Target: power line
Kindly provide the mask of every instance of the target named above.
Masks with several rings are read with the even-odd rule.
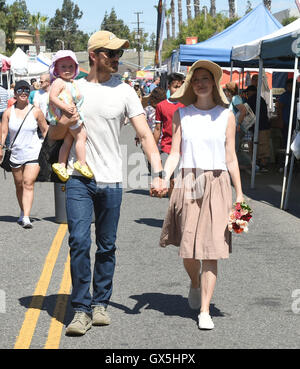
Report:
[[[131,23],[137,24],[137,29],[138,37],[137,35],[138,43],[138,61],[139,67],[141,64],[141,58],[140,51],[141,53],[140,46],[140,40],[141,36],[140,31],[141,31],[140,26],[141,23],[145,23],[144,22],[140,22],[140,18],[139,18],[142,13],[143,15],[143,12],[135,12],[134,14],[138,15],[137,16],[137,22],[133,22]]]

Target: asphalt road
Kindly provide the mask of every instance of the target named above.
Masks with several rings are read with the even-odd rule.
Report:
[[[113,323],[106,327],[94,327],[83,337],[65,337],[65,326],[72,318],[72,310],[69,303],[70,283],[68,271],[68,238],[66,226],[55,223],[54,192],[52,183],[36,183],[32,215],[35,227],[31,230],[23,230],[16,222],[19,214],[12,177],[10,173],[5,180],[0,170],[1,205],[0,210],[0,348],[9,349],[13,348],[110,349],[188,349],[217,348],[223,349],[252,348],[300,348],[300,282],[299,261],[300,257],[299,178],[296,179],[292,193],[290,213],[279,210],[281,176],[259,175],[257,190],[249,190],[249,175],[244,173],[243,182],[248,201],[254,212],[254,218],[248,234],[235,236],[233,242],[233,253],[228,260],[220,261],[217,286],[211,303],[211,313],[216,328],[212,331],[200,331],[197,327],[197,311],[190,310],[187,301],[189,282],[176,247],[170,246],[162,250],[158,245],[161,228],[168,204],[168,199],[150,198],[144,183],[148,180],[145,163],[140,164],[141,152],[134,144],[134,130],[127,125],[122,132],[122,142],[128,158],[124,167],[127,172],[128,184],[124,189],[123,201],[117,241],[117,261],[112,299],[108,309]],[[136,179],[136,169],[141,164],[144,175]],[[91,252],[93,261],[95,249],[94,243]],[[94,226],[92,226],[92,235],[94,240]],[[142,188],[135,188],[139,183]]]

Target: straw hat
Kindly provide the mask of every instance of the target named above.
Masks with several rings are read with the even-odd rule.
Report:
[[[221,81],[223,73],[220,66],[208,60],[199,60],[193,64],[188,73],[185,80],[184,84],[171,96],[171,100],[175,100],[180,102],[185,105],[189,105],[195,103],[197,99],[197,97],[192,88],[191,81],[193,74],[196,69],[201,68],[205,69],[211,72],[214,78],[215,84],[213,91],[213,97],[216,104],[221,106],[228,107],[229,103],[225,95],[221,86]]]

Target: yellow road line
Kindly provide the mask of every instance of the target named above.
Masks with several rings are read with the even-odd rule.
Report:
[[[30,346],[43,303],[51,278],[56,261],[64,238],[67,230],[67,224],[61,224],[57,232],[52,244],[49,252],[45,261],[44,267],[39,280],[37,284],[32,300],[28,309],[25,315],[25,318],[15,344],[15,349],[28,349]]]
[[[53,318],[52,318],[47,340],[44,349],[58,349],[60,343],[63,326],[64,319],[68,301],[71,286],[70,263],[70,256],[69,254],[66,262],[64,272],[61,283],[60,288],[58,295]]]

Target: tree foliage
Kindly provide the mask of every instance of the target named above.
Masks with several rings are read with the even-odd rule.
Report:
[[[154,45],[153,37],[153,33],[150,37],[150,41],[148,41],[149,34],[142,29],[139,30],[139,35],[137,29],[131,32],[129,28],[122,19],[119,19],[114,8],[112,8],[109,15],[106,11],[103,20],[101,24],[101,30],[105,30],[109,31],[113,33],[120,38],[129,40],[131,48],[142,48],[145,50],[153,50],[153,43]]]
[[[289,18],[284,18],[282,21],[282,25],[285,26],[293,22],[299,18],[297,17],[287,17]]]
[[[24,1],[15,1],[13,4],[9,5],[3,0],[0,0],[0,28],[5,32],[6,36],[6,46],[7,54],[10,55],[13,53],[16,47],[14,43],[15,34],[18,29],[26,27],[29,23],[29,13],[27,9],[26,2]]]
[[[173,49],[178,48],[180,44],[186,44],[186,37],[198,37],[198,42],[203,41],[222,31],[238,20],[238,18],[232,18],[230,19],[220,13],[219,13],[214,17],[208,14],[207,15],[201,14],[197,17],[193,19],[190,19],[180,27],[179,34],[175,40],[165,40],[163,47],[163,59],[168,58],[171,54]]]
[[[61,49],[61,42],[57,40],[64,40],[64,49],[70,49],[76,51],[86,50],[87,43],[88,39],[88,35],[83,32],[79,30],[79,27],[77,22],[81,19],[83,14],[79,7],[70,0],[64,0],[61,9],[57,9],[53,18],[50,19],[45,34],[45,40],[48,48],[54,51]]]

